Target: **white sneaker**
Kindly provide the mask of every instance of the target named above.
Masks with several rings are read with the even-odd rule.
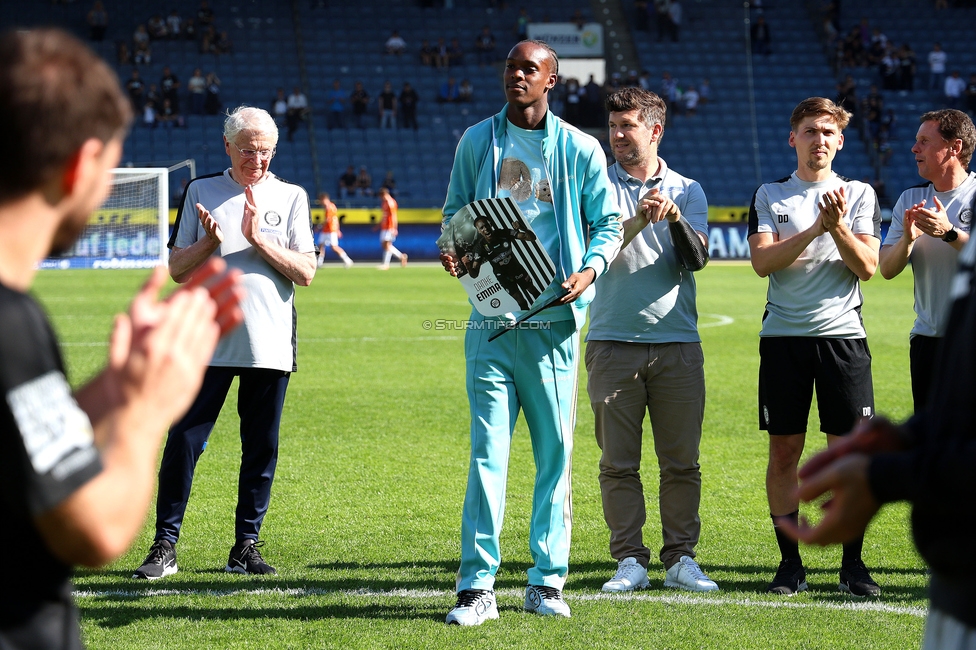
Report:
[[[353,266],[354,262],[350,259],[348,259],[344,261],[344,265],[347,269]]]
[[[526,587],[524,607],[525,611],[531,612],[544,616],[561,616],[571,618],[569,607],[564,600],[560,590],[553,587],[530,585]]]
[[[718,585],[707,576],[690,556],[682,556],[679,561],[666,571],[664,586],[678,588],[691,591],[705,592],[719,590]]]
[[[461,626],[476,626],[481,624],[486,620],[499,618],[494,592],[487,590],[468,589],[459,592],[456,605],[449,613],[446,618],[446,623]]]
[[[646,569],[640,565],[634,557],[628,557],[618,562],[618,570],[612,579],[604,584],[602,588],[603,592],[624,592],[631,591],[635,589],[643,589],[649,586],[648,574]]]

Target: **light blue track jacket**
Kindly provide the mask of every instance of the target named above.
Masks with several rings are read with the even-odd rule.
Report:
[[[543,141],[543,156],[551,189],[560,247],[559,260],[553,260],[557,267],[557,279],[561,282],[577,271],[589,266],[601,277],[620,250],[622,239],[621,219],[608,178],[606,157],[598,141],[547,111],[545,122],[545,137]],[[462,207],[475,200],[497,197],[499,161],[508,123],[506,105],[499,114],[467,128],[458,145],[443,211],[443,224],[447,224]],[[595,294],[595,281],[572,305],[577,330],[585,321],[586,309]]]

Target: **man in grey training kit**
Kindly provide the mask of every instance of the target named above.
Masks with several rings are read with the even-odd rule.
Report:
[[[640,477],[643,418],[649,413],[660,470],[660,507],[663,541],[659,557],[665,568],[665,586],[694,591],[715,591],[719,587],[701,569],[694,558],[700,532],[701,475],[698,462],[705,402],[703,355],[697,324],[695,272],[707,263],[707,201],[700,184],[671,170],[658,154],[666,117],[666,104],[656,94],[629,86],[613,93],[605,100],[609,118],[609,139],[616,162],[608,171],[615,198],[624,218],[624,246],[605,274],[596,281],[597,292],[591,308],[585,360],[588,374],[587,387],[595,417],[596,438],[601,450],[600,481],[605,519],[610,530],[610,553],[618,562],[617,574],[602,587],[605,592],[620,592],[647,587],[650,550],[643,542],[642,529],[646,518],[645,497]]]
[[[917,317],[910,333],[911,381],[915,412],[921,411],[928,397],[937,350],[947,327],[951,286],[957,270],[959,253],[968,242],[976,197],[976,173],[967,171],[976,140],[973,122],[965,113],[950,108],[923,114],[912,150],[920,176],[929,182],[905,190],[894,206],[891,223],[880,252],[880,272],[888,280],[902,272],[910,259],[914,278],[914,307]]]
[[[858,418],[874,416],[874,403],[870,353],[860,314],[862,299],[859,282],[871,279],[877,267],[880,242],[880,209],[872,186],[839,176],[832,169],[832,161],[845,142],[843,133],[851,114],[828,99],[813,96],[800,103],[791,114],[789,143],[796,151],[797,169],[791,176],[758,187],[750,207],[749,238],[752,265],[759,276],[770,278],[760,335],[759,426],[769,434],[769,454],[766,479],[766,489],[774,531],[782,558],[768,592],[790,596],[808,587],[797,542],[784,533],[782,521],[795,524],[798,518],[797,469],[804,447],[813,390],[816,386],[821,429],[831,446],[851,431]],[[879,595],[880,591],[861,559],[862,535],[844,545],[839,581],[839,589],[857,596]]]

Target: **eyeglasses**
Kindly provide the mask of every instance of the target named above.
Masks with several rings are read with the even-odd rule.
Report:
[[[276,154],[276,147],[269,150],[259,150],[243,149],[236,145],[236,143],[231,143],[240,153],[243,157],[249,159],[258,158],[262,160],[269,160]]]

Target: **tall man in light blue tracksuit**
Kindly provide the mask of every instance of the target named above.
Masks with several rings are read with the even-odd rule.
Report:
[[[569,292],[558,304],[529,319],[540,322],[488,342],[495,327],[475,310],[465,341],[467,388],[471,412],[471,459],[462,519],[461,562],[457,582],[458,601],[446,618],[450,624],[475,625],[499,617],[492,585],[501,560],[499,538],[502,524],[511,436],[520,408],[525,412],[537,464],[529,542],[534,564],[529,570],[524,609],[542,615],[571,616],[561,592],[568,572],[571,520],[570,470],[578,377],[578,333],[595,290],[591,285],[603,273],[621,248],[622,226],[606,172],[606,158],[597,140],[560,120],[548,110],[548,93],[557,82],[558,57],[544,42],[524,41],[514,46],[506,61],[503,83],[508,103],[500,113],[469,128],[459,143],[443,212],[445,226],[462,207],[477,199],[513,197],[557,268],[557,277],[533,304],[540,305],[551,299],[561,286]],[[457,257],[443,254],[444,268],[456,276]]]

